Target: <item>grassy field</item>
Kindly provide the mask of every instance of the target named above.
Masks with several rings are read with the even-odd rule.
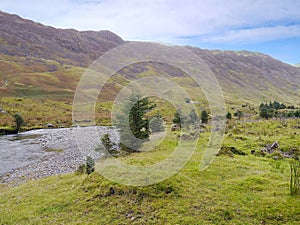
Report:
[[[233,157],[226,155],[218,156],[207,170],[199,172],[199,165],[209,137],[209,132],[201,133],[199,139],[196,150],[192,158],[178,174],[160,183],[144,187],[125,186],[110,181],[96,173],[89,175],[78,175],[72,174],[50,177],[26,183],[17,187],[9,188],[3,185],[1,189],[0,200],[0,224],[244,224],[300,224],[300,196],[289,196],[289,181],[290,175],[289,160],[275,160],[270,157],[257,157],[250,154],[250,150],[260,150],[265,145],[278,140],[281,149],[300,148],[299,129],[300,120],[288,120],[284,122],[277,120],[275,121],[259,121],[255,122],[235,121],[229,122],[223,145],[235,147],[248,155],[242,156],[234,155]],[[178,133],[168,133],[167,138],[155,150],[122,156],[120,160],[132,165],[141,165],[155,163],[169,156],[178,142]]]
[[[96,173],[89,175],[80,175],[70,174],[50,177],[26,183],[16,187],[0,186],[0,224],[244,224],[300,224],[300,196],[290,196],[289,187],[290,172],[289,160],[274,160],[272,155],[261,157],[251,155],[252,150],[258,152],[267,145],[277,141],[282,150],[300,152],[300,120],[259,120],[257,113],[261,99],[252,97],[253,92],[243,92],[242,89],[232,91],[230,85],[224,86],[227,109],[232,114],[238,110],[242,111],[244,115],[240,120],[235,119],[228,121],[223,147],[233,147],[244,152],[245,156],[227,154],[218,156],[207,170],[199,172],[199,165],[208,142],[210,126],[201,134],[193,157],[179,173],[163,182],[145,187],[124,186],[110,181]],[[53,61],[1,56],[0,108],[7,113],[0,112],[0,129],[11,129],[14,125],[12,114],[20,113],[25,121],[23,130],[38,128],[44,128],[49,122],[56,127],[72,127],[72,104],[74,92],[81,76],[84,72],[84,68],[63,65]],[[112,77],[100,94],[95,108],[97,125],[111,125],[110,115],[115,97],[123,87],[132,79],[159,74],[148,66],[148,70],[134,74],[129,77],[118,74]],[[122,156],[119,160],[132,165],[144,165],[153,164],[169,157],[178,142],[178,133],[168,133],[167,138],[154,150]],[[203,93],[199,93],[199,88],[194,85],[193,81],[185,77],[170,77],[166,74],[162,74],[186,88],[193,101],[199,102],[198,110],[209,109]],[[171,122],[175,108],[160,99],[153,99],[158,106],[159,111],[167,122]],[[293,102],[299,105],[294,95]],[[270,97],[275,91],[270,90]],[[156,110],[149,114],[154,115]],[[245,95],[240,96],[240,91]]]

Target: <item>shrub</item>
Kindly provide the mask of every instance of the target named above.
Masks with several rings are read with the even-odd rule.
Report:
[[[84,174],[86,171],[86,164],[81,164],[75,172],[75,174],[79,174],[77,175],[81,174]]]
[[[95,163],[92,157],[91,156],[87,156],[86,161],[86,173],[89,174],[93,173],[95,170]]]
[[[208,114],[206,110],[203,110],[201,114],[201,119],[202,123],[206,123],[204,124],[208,123]]]
[[[177,126],[181,128],[181,124],[182,126],[181,121],[181,111],[179,109],[174,113],[174,117],[172,121],[172,122],[177,125]]]
[[[21,115],[17,113],[18,114],[14,114],[14,117],[16,125],[16,132],[18,133],[20,129],[24,122],[24,121]]]
[[[109,136],[109,134],[104,134],[101,139],[101,141],[107,151],[110,152],[114,144],[112,142]]]
[[[226,118],[230,120],[231,118],[232,120],[232,115],[229,111],[226,116]]]

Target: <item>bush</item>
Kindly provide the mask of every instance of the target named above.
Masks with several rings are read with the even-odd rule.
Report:
[[[111,140],[109,136],[109,134],[104,134],[101,139],[101,141],[105,148],[108,152],[111,152],[113,145],[114,145]]]
[[[208,114],[206,110],[203,110],[201,114],[201,122],[206,124],[207,122],[208,124]]]
[[[85,174],[86,172],[86,164],[81,164],[75,172],[75,174],[79,175],[80,174]]]
[[[14,114],[14,117],[16,125],[16,132],[18,133],[20,129],[24,122],[24,120],[21,115],[17,113],[18,114]]]
[[[226,116],[226,118],[230,120],[231,118],[232,120],[232,115],[229,111]]]
[[[181,124],[182,126],[181,121],[181,111],[179,109],[174,113],[174,117],[172,121],[172,122],[177,125],[177,126],[181,128]]]
[[[87,155],[86,162],[86,173],[89,174],[93,173],[95,170],[95,163],[92,157],[88,156]]]

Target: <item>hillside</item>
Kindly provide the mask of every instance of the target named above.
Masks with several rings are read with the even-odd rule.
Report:
[[[0,44],[0,53],[5,55],[21,57],[28,57],[39,58],[56,61],[60,63],[76,65],[84,67],[88,65],[95,59],[107,51],[115,47],[124,43],[124,41],[117,35],[109,31],[101,31],[97,32],[91,31],[80,32],[72,29],[57,29],[27,20],[15,15],[8,14],[0,11]]]
[[[227,100],[239,99],[246,102],[257,103],[257,102],[266,101],[277,99],[283,102],[295,104],[299,104],[300,90],[300,69],[288,64],[286,64],[269,56],[264,54],[246,51],[222,51],[216,50],[212,51],[208,50],[204,50],[197,48],[190,48],[205,61],[214,73],[227,97]]]
[[[10,97],[47,98],[71,102],[80,77],[88,66],[92,62],[104,53],[118,46],[127,43],[111,31],[87,31],[81,32],[71,29],[58,29],[23,19],[18,16],[0,12],[0,95]],[[246,102],[255,105],[263,101],[276,100],[289,104],[299,105],[300,89],[300,68],[286,64],[263,54],[245,51],[228,51],[208,50],[192,47],[187,47],[200,57],[213,71],[221,86],[227,103],[238,105]],[[122,78],[117,78],[105,88],[107,100],[112,100],[112,93],[117,93],[124,86],[124,79],[128,81],[142,75],[171,75],[177,82],[186,84],[185,86],[191,93],[196,92],[183,77],[182,72],[175,68],[171,68],[165,65],[151,63],[149,64],[138,64],[135,68],[131,68],[120,71]]]

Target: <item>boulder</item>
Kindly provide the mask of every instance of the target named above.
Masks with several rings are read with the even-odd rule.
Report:
[[[47,128],[54,128],[54,125],[49,123],[49,124],[46,125]]]
[[[181,130],[180,129],[180,128],[177,124],[173,124],[171,128],[171,130],[172,132],[177,131]]]

